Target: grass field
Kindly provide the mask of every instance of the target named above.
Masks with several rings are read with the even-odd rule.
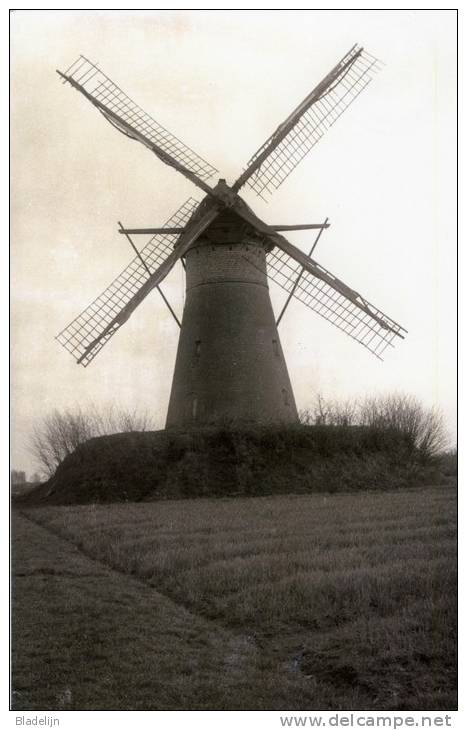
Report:
[[[17,708],[24,702],[32,709],[50,709],[64,703],[71,709],[384,709],[415,710],[456,709],[456,494],[453,486],[384,492],[214,500],[210,499],[21,509],[15,545],[20,577],[15,583],[14,676]],[[93,683],[89,683],[90,668],[96,660],[107,680]],[[60,644],[62,640],[72,647],[68,664]]]

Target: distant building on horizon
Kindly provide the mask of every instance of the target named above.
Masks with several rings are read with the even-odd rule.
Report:
[[[26,482],[26,475],[25,471],[15,470],[13,469],[11,472],[11,481],[12,485],[16,485],[25,484]]]

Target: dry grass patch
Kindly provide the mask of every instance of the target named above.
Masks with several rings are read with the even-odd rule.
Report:
[[[76,544],[86,554],[126,574],[132,574],[191,611],[254,642],[263,662],[280,675],[294,673],[311,688],[318,682],[334,688],[330,704],[319,709],[353,708],[358,709],[455,709],[456,590],[456,493],[451,486],[392,492],[213,500],[204,499],[151,503],[38,508],[27,510],[31,518]]]

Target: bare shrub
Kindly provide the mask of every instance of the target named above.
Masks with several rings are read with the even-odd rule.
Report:
[[[143,431],[154,429],[154,423],[152,418],[146,410],[142,412],[135,408],[132,410],[127,410],[117,407],[113,403],[102,407],[98,407],[94,405],[89,406],[86,410],[86,414],[90,424],[93,436],[104,435],[112,433]]]
[[[332,400],[329,411],[329,420],[331,425],[346,426],[354,425],[358,417],[358,405],[353,401],[348,400],[340,402]]]
[[[39,420],[33,427],[29,442],[29,451],[33,456],[42,474],[48,478],[54,474],[59,464],[81,444],[93,437],[122,432],[150,430],[153,426],[153,422],[148,412],[128,411],[111,405],[100,408],[92,405],[84,410],[77,406],[71,409],[60,411],[56,409]]]
[[[391,431],[404,437],[406,445],[412,450],[417,452],[422,459],[428,460],[439,455],[447,448],[447,437],[443,417],[439,409],[425,407],[415,396],[396,393],[392,394],[345,401],[329,400],[318,394],[312,407],[299,413],[300,422],[305,425],[323,425],[346,426],[358,425],[365,426],[381,431]]]
[[[358,403],[349,399],[344,401],[325,399],[321,394],[317,394],[313,407],[300,411],[299,416],[300,423],[307,425],[329,425],[348,426],[353,425],[358,422]]]
[[[360,423],[381,429],[392,430],[405,436],[410,447],[418,452],[423,459],[429,459],[439,455],[447,446],[447,436],[443,416],[438,409],[425,407],[418,399],[413,396],[405,394],[391,394],[391,395],[367,398],[360,403]]]

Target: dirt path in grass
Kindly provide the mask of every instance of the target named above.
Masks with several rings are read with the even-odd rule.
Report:
[[[87,557],[74,546],[14,510],[12,517],[13,602],[12,606],[13,690],[12,708],[19,710],[78,709],[82,710],[115,709],[278,709],[291,702],[298,706],[304,702],[303,687],[294,677],[286,677],[263,664],[254,642],[193,614],[135,578],[117,572]]]

